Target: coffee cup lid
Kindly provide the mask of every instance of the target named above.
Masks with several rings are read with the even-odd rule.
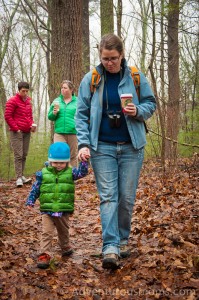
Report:
[[[126,97],[132,98],[132,94],[130,93],[126,94],[121,94],[121,98],[128,98]]]

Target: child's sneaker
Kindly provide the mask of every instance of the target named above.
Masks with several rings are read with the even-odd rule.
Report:
[[[73,252],[73,248],[72,250],[71,246],[70,246],[66,247],[66,248],[62,250],[62,257],[71,255]]]
[[[48,254],[45,253],[41,253],[43,254],[40,254],[37,260],[37,267],[43,269],[45,269],[49,267],[51,258]]]

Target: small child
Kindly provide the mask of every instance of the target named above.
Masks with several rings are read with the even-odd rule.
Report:
[[[62,256],[72,255],[73,251],[69,243],[69,216],[74,210],[74,201],[75,191],[74,180],[82,178],[88,174],[88,162],[80,162],[78,169],[74,167],[73,168],[69,166],[70,154],[70,147],[64,142],[56,142],[50,146],[48,152],[48,158],[49,164],[40,171],[36,172],[36,180],[33,185],[26,202],[27,207],[31,209],[34,205],[38,197],[40,201],[40,209],[42,216],[42,230],[40,246],[40,253],[38,257],[37,264],[38,268],[46,269],[49,266],[51,258],[51,249],[54,230],[56,227],[58,236],[58,241],[62,252]]]

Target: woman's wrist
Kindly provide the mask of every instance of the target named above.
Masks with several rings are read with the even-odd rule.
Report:
[[[87,147],[89,150],[89,145],[87,144],[82,144],[78,146],[78,151],[82,149],[83,148]]]

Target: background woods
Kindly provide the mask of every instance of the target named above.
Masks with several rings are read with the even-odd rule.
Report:
[[[199,295],[198,216],[198,186],[199,112],[199,6],[198,0],[51,0],[0,0],[0,199],[0,299],[61,300],[66,299],[147,300],[197,300]],[[145,150],[145,160],[142,170],[136,197],[132,220],[132,238],[130,238],[131,256],[125,260],[121,260],[121,268],[115,271],[105,271],[101,266],[101,230],[99,211],[99,198],[91,167],[88,176],[76,182],[75,203],[75,211],[71,218],[70,236],[74,253],[70,258],[64,259],[59,254],[53,241],[56,254],[47,270],[39,270],[36,266],[41,226],[38,200],[33,210],[29,211],[24,204],[30,189],[30,185],[25,185],[20,189],[16,189],[14,185],[13,155],[10,145],[9,132],[3,117],[6,100],[17,92],[17,83],[22,80],[30,82],[34,118],[39,130],[31,136],[30,149],[26,165],[25,175],[33,177],[34,173],[42,168],[47,158],[47,150],[50,143],[53,127],[47,116],[50,104],[60,92],[60,83],[64,78],[74,81],[77,95],[79,84],[84,74],[99,63],[97,47],[102,35],[112,30],[121,37],[125,44],[125,55],[130,67],[136,65],[147,77],[155,93],[157,104],[156,114],[147,122],[149,131],[147,135],[148,143]]]
[[[77,94],[79,84],[83,75],[99,62],[97,46],[103,33],[114,32],[121,36],[124,41],[126,51],[125,55],[130,65],[136,65],[141,71],[145,73],[153,88],[157,101],[158,108],[155,115],[148,123],[149,130],[146,157],[160,157],[164,170],[167,166],[166,158],[175,165],[178,156],[189,156],[198,151],[199,137],[199,116],[198,112],[199,92],[198,74],[199,68],[198,49],[199,51],[199,4],[197,0],[187,1],[172,0],[150,1],[143,0],[139,1],[124,0],[116,1],[99,1],[77,0],[67,1],[23,0],[13,1],[0,0],[0,107],[0,153],[1,157],[0,168],[0,178],[12,178],[13,172],[12,153],[9,146],[8,133],[3,117],[5,103],[8,98],[16,92],[17,82],[23,80],[30,82],[35,121],[38,125],[38,132],[33,136],[26,171],[29,175],[41,167],[46,158],[45,153],[49,144],[52,130],[51,123],[47,119],[47,114],[50,103],[60,93],[60,82],[64,79],[68,79],[74,82]]]

